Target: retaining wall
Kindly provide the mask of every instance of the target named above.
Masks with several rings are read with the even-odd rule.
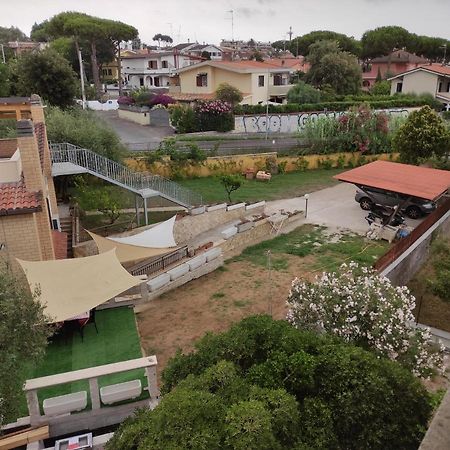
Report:
[[[140,112],[119,108],[118,110],[118,114],[119,118],[131,121],[141,125],[150,125],[150,115],[149,111]]]

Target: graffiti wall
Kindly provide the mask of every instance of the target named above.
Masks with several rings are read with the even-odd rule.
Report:
[[[288,114],[269,113],[267,117],[263,114],[255,115],[235,116],[235,132],[240,133],[264,133],[267,131],[270,133],[294,133],[303,129],[308,121],[315,120],[322,117],[337,118],[345,113],[332,111],[326,112],[321,112],[311,112]],[[410,112],[420,108],[398,108],[400,109],[379,110],[385,112],[390,115],[397,116],[407,116]]]

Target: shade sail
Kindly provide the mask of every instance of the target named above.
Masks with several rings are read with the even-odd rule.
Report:
[[[150,228],[134,235],[125,237],[108,237],[107,239],[120,243],[144,247],[151,248],[164,248],[175,247],[176,243],[174,238],[173,231],[176,218],[176,214],[173,217]]]
[[[33,262],[17,259],[25,273],[32,292],[37,288],[40,292],[39,300],[45,307],[45,313],[50,317],[52,322],[61,322],[97,306],[127,290],[141,283],[137,278],[129,274],[121,265],[113,250],[94,256],[79,258]]]
[[[372,187],[429,200],[435,200],[449,189],[450,185],[450,171],[415,166],[385,161],[376,161],[334,176],[338,180],[367,187]]]
[[[173,248],[151,248],[126,244],[120,242],[116,242],[107,238],[97,235],[94,233],[87,231],[94,240],[100,254],[110,251],[115,248],[118,260],[122,263],[130,263],[132,262],[150,258],[165,254],[173,250]]]

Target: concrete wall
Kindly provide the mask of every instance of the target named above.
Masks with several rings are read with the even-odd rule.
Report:
[[[408,94],[412,93],[419,94],[428,93],[435,96],[437,89],[438,75],[423,71],[418,71],[404,76],[402,78],[396,79],[391,82],[391,96],[396,92],[396,87],[398,83],[403,83],[402,89],[401,93]]]
[[[131,121],[137,123],[141,125],[150,125],[150,116],[149,111],[145,112],[136,112],[120,108],[119,107],[118,112],[119,118]]]
[[[427,261],[429,256],[430,248],[431,244],[435,237],[442,235],[450,235],[450,210],[402,255],[381,273],[382,276],[386,276],[391,280],[394,285],[406,285]]]
[[[22,169],[22,165],[19,150],[16,150],[14,154],[9,158],[0,158],[0,179],[2,183],[17,182],[21,180]]]
[[[344,158],[344,164],[348,165],[350,160],[354,166],[358,163],[361,153],[357,152],[352,153],[348,152],[325,155],[306,155],[301,157],[295,156],[279,157],[276,152],[240,155],[234,155],[214,157],[208,157],[203,164],[194,165],[183,168],[183,173],[187,178],[192,177],[204,177],[218,175],[223,173],[232,174],[242,174],[247,168],[252,168],[256,170],[266,170],[266,160],[275,158],[277,164],[286,162],[285,170],[288,172],[299,170],[299,165],[308,162],[307,169],[316,169],[320,167],[321,161],[331,161],[333,168],[337,166],[338,162]],[[145,158],[140,157],[136,158],[130,158],[126,160],[126,164],[132,169],[136,171],[150,172],[170,178],[172,174],[168,163],[158,162],[152,165],[148,165]],[[366,161],[379,160],[397,160],[398,154],[390,154],[370,155],[366,157]]]
[[[315,120],[322,117],[337,118],[346,112],[334,111],[322,112],[304,112],[288,114],[269,113],[268,118],[268,131],[271,133],[294,133],[303,129],[308,121]],[[256,115],[235,116],[235,122],[234,133],[266,133],[266,114],[254,114]],[[391,116],[407,116],[410,112],[420,108],[392,108],[394,109],[382,110]]]

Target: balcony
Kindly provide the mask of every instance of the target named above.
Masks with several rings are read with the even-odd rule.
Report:
[[[268,91],[269,96],[286,96],[288,91],[294,86],[291,84],[287,84],[285,85],[270,85],[268,89],[269,93]]]

